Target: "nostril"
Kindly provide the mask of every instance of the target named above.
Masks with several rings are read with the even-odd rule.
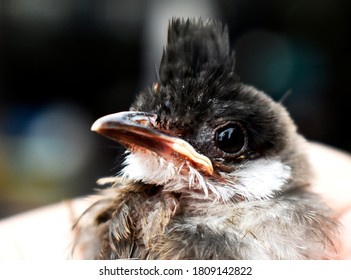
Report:
[[[144,126],[151,127],[149,126],[153,127],[157,121],[158,116],[156,114],[148,113],[136,113],[135,115],[131,115],[129,119],[131,121],[135,123],[137,123]]]

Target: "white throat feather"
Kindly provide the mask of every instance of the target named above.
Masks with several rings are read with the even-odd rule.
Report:
[[[185,193],[190,196],[200,199],[209,198],[219,200],[226,202],[232,200],[235,196],[240,196],[247,200],[257,200],[266,199],[283,190],[291,176],[291,167],[283,163],[277,158],[262,158],[244,163],[230,173],[220,172],[224,180],[218,181],[213,178],[203,175],[187,163],[183,163],[179,167],[171,162],[167,161],[151,151],[138,151],[127,155],[124,163],[125,167],[121,171],[122,178],[134,181],[139,181],[150,184],[162,185],[164,191]]]

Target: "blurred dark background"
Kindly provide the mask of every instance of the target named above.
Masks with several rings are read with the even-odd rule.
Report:
[[[128,109],[136,93],[152,83],[166,37],[168,20],[173,16],[196,16],[217,18],[227,23],[230,31],[232,46],[236,48],[237,70],[242,80],[265,91],[278,101],[289,91],[289,96],[284,102],[303,134],[309,139],[322,142],[347,151],[351,152],[351,137],[349,132],[350,94],[349,86],[351,63],[349,35],[350,27],[350,1],[334,0],[212,0],[199,1],[76,0],[0,0],[0,218],[61,200],[90,193],[96,186],[95,181],[100,177],[116,174],[124,150],[117,144],[89,131],[94,120],[103,115]]]

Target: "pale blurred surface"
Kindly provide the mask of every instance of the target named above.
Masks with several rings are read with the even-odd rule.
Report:
[[[81,212],[82,213],[89,203],[84,199],[73,200],[57,203],[8,218],[0,222],[0,259],[5,260],[42,260],[46,259],[55,260],[64,260],[70,258],[73,239],[72,225]]]
[[[263,90],[278,101],[288,90],[292,93],[284,102],[304,135],[309,139],[326,143],[351,152],[351,136],[348,130],[350,90],[348,85],[351,63],[349,47],[350,1],[334,0],[285,0],[218,0],[147,1],[97,0],[72,1],[64,0],[0,0],[0,218],[52,203],[91,193],[96,186],[97,178],[117,174],[124,151],[119,145],[90,132],[90,127],[94,120],[106,114],[128,109],[134,95],[152,82],[155,77],[154,67],[158,65],[165,40],[168,20],[173,16],[196,16],[217,18],[228,24],[232,46],[236,48],[237,70],[242,80]]]

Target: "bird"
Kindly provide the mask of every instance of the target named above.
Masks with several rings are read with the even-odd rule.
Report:
[[[118,174],[97,181],[102,187],[93,197],[93,201],[73,226],[76,232],[73,248],[73,256],[78,250],[84,259],[114,259],[195,260],[232,259],[237,260],[274,259],[330,259],[335,251],[338,229],[333,212],[318,195],[309,191],[312,175],[306,152],[306,140],[298,131],[297,127],[284,106],[253,86],[241,82],[235,68],[235,51],[230,47],[228,27],[218,20],[193,18],[171,18],[169,22],[167,43],[164,49],[155,82],[137,95],[129,110],[110,114],[97,119],[90,129],[120,144],[126,149],[123,166]]]

